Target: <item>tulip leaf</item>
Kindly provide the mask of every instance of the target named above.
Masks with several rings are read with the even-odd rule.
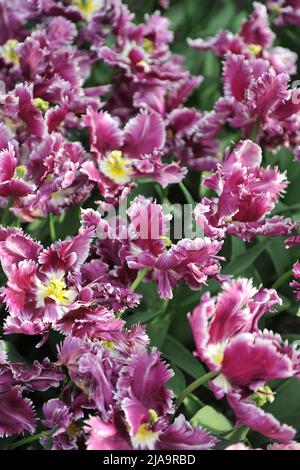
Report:
[[[215,434],[217,434],[231,431],[233,427],[231,422],[221,413],[216,410],[211,406],[205,406],[195,414],[190,421],[193,426],[197,427],[201,426],[209,430]]]
[[[277,388],[274,402],[265,406],[263,411],[270,413],[276,417],[281,422],[293,426],[296,430],[300,431],[300,403],[299,399],[300,393],[300,380],[293,378],[284,382]],[[265,437],[251,432],[251,440],[257,445],[261,445],[269,440]]]
[[[162,351],[164,355],[167,359],[171,361],[192,377],[196,379],[205,374],[204,369],[199,360],[198,360],[181,344],[172,337],[168,335],[162,347]]]
[[[177,396],[184,390],[186,386],[186,382],[185,377],[181,370],[174,364],[170,361],[170,366],[174,372],[174,376],[168,381],[166,385],[173,390],[175,396]]]
[[[190,419],[203,407],[205,406],[203,402],[195,395],[194,394],[190,394],[184,399],[185,413],[187,418]]]
[[[253,247],[247,250],[248,251],[239,255],[233,260],[228,264],[225,267],[222,272],[224,274],[229,274],[237,276],[241,274],[248,269],[263,252],[264,252],[271,242],[271,239],[265,239],[257,244]]]

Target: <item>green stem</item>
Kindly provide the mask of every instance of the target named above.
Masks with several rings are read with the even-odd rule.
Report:
[[[285,273],[273,284],[272,288],[276,290],[277,289],[287,281],[293,276],[293,270],[290,270]]]
[[[170,206],[171,204],[169,200],[167,195],[166,190],[163,189],[160,184],[158,184],[158,183],[154,185],[156,191],[159,197],[160,201],[161,204],[165,204]]]
[[[260,121],[258,118],[255,123],[252,131],[251,138],[249,138],[253,141],[252,142],[258,143],[258,138],[257,134],[260,127]]]
[[[10,197],[8,200],[7,204],[3,212],[3,214],[1,220],[1,225],[6,226],[7,226],[10,213],[10,208],[12,205],[13,199]]]
[[[176,400],[176,409],[178,409],[187,396],[193,392],[195,390],[206,383],[214,378],[218,375],[219,375],[219,372],[209,372],[192,383],[186,388],[183,391],[178,397]]]
[[[272,27],[272,24],[277,18],[280,13],[280,10],[279,12],[275,11],[271,11],[269,14],[269,23]]]
[[[158,194],[161,201],[162,202],[164,202],[165,198],[164,192],[162,188],[159,184],[155,184],[154,186],[157,193]]]
[[[195,202],[191,194],[184,184],[181,182],[180,181],[179,186],[188,204],[190,204],[192,207],[193,209],[195,206]]]
[[[147,273],[149,269],[147,268],[142,269],[144,270],[139,271],[137,276],[135,280],[133,282],[131,286],[131,290],[134,291],[136,290],[140,283],[143,279],[144,277]]]
[[[26,437],[15,442],[10,445],[9,448],[12,450],[35,441],[38,440],[43,437],[48,435],[49,433],[49,431],[45,431],[41,432],[32,436]]]
[[[50,234],[50,238],[52,242],[56,241],[56,232],[54,220],[54,217],[52,213],[50,213],[48,214],[49,230]]]

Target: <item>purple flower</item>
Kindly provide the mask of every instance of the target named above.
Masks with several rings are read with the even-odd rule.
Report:
[[[196,290],[201,288],[210,276],[218,279],[220,271],[220,267],[217,254],[220,250],[222,245],[218,242],[207,238],[202,239],[197,238],[193,240],[184,239],[171,247],[169,251],[165,251],[155,263],[153,276],[157,283],[159,293],[162,298],[172,298],[172,287],[176,286],[179,279],[183,279],[187,285]],[[129,266],[132,266],[130,261]]]
[[[1,3],[0,10],[0,23],[1,29],[0,42],[1,44],[5,43],[8,39],[14,38],[23,39],[26,34],[24,25],[34,16],[34,11],[35,9],[33,4],[29,4],[27,0],[5,0]]]
[[[179,415],[174,421],[174,423],[168,426],[164,432],[160,436],[157,445],[157,449],[162,450],[209,450],[213,448],[218,440],[202,428],[193,428],[183,415]]]
[[[300,25],[300,4],[299,0],[269,0],[266,2],[270,12],[277,15],[277,17],[275,21],[278,26],[283,26],[287,24],[296,25]]]
[[[31,400],[23,396],[24,392],[37,391],[45,391],[52,387],[58,387],[65,376],[61,371],[59,367],[53,364],[46,358],[42,363],[35,361],[31,367],[22,362],[13,363],[9,362],[2,348],[0,346],[0,437],[21,434],[25,432],[34,433],[35,429],[35,412]]]
[[[212,448],[217,440],[200,428],[194,428],[180,415],[173,424],[169,424],[169,419],[174,410],[172,403],[172,392],[164,386],[173,374],[162,361],[156,348],[149,353],[143,350],[132,356],[128,364],[121,368],[116,386],[116,392],[114,396],[116,407],[110,421],[106,422],[97,417],[91,417],[87,422],[86,431],[89,435],[87,442],[87,449],[92,450],[103,449],[107,450],[144,449],[151,449],[180,450],[191,449],[206,450]]]
[[[0,437],[23,433],[26,431],[33,434],[35,429],[35,414],[30,400],[22,397],[22,393],[20,387],[13,387],[6,391],[0,394]]]
[[[164,165],[161,159],[162,155],[160,151],[165,143],[165,131],[162,119],[155,113],[142,112],[134,118],[129,121],[123,132],[119,128],[118,121],[105,112],[94,112],[90,110],[83,120],[89,129],[91,149],[96,161],[91,160],[83,164],[83,170],[88,176],[90,180],[96,182],[100,192],[106,200],[113,200],[123,191],[126,186],[131,185],[135,178],[147,177],[159,182],[164,186],[180,181],[185,173],[176,163]]]
[[[112,265],[127,282],[133,282],[133,271],[148,269],[147,277],[153,279],[157,284],[159,293],[162,298],[172,298],[172,290],[181,279],[194,289],[199,289],[210,276],[219,279],[220,267],[218,254],[223,243],[207,238],[184,239],[175,244],[168,238],[167,224],[170,220],[170,215],[163,214],[162,206],[142,196],[138,196],[133,201],[127,212],[130,219],[130,222],[127,229],[104,222],[99,215],[92,211],[85,212],[83,216],[83,226],[96,228],[100,238],[98,245],[98,254],[102,260]],[[112,250],[119,256],[114,256],[113,259],[107,257],[108,251]],[[101,240],[102,235],[109,235],[108,239]],[[111,237],[114,241],[112,246]]]
[[[224,284],[224,292],[219,295],[217,299],[211,299],[209,294],[205,294],[191,316],[190,321],[197,350],[197,354],[210,370],[220,373],[211,382],[211,386],[217,398],[221,398],[226,395],[229,403],[236,415],[239,424],[247,426],[271,438],[284,442],[290,441],[294,436],[296,430],[286,425],[282,425],[271,415],[259,408],[269,401],[273,402],[274,396],[271,390],[266,384],[271,380],[298,376],[299,360],[297,352],[283,342],[280,336],[267,331],[260,332],[257,325],[261,316],[280,301],[274,290],[258,290],[253,288],[251,282],[246,280],[239,280],[234,282]]]
[[[49,444],[51,444],[51,450],[73,450],[78,448],[77,441],[81,433],[80,418],[82,418],[82,411],[80,414],[76,413],[75,407],[71,405],[68,405],[59,399],[51,399],[43,405],[43,416],[42,423],[45,427],[50,429],[49,436],[41,437],[41,443],[46,449],[49,448]]]
[[[155,12],[152,16],[147,16],[145,22],[137,26],[132,23],[128,24],[127,27],[118,31],[118,35],[115,47],[110,47],[104,46],[99,49],[98,56],[104,60],[108,65],[125,70],[130,77],[131,73],[136,79],[145,79],[150,81],[154,79],[171,80],[176,81],[182,77],[182,68],[177,66],[176,62],[168,49],[168,44],[173,40],[173,34],[169,29],[169,21],[161,16],[159,12]]]
[[[104,306],[100,306],[94,310],[87,307],[82,307],[69,312],[61,319],[57,321],[56,328],[65,335],[71,335],[75,337],[95,339],[101,339],[107,341],[113,341],[117,337],[118,337],[124,325],[124,321],[115,317],[115,313]]]
[[[204,228],[204,233],[208,236],[222,238],[226,233],[234,235],[248,241],[255,235],[286,235],[291,233],[295,227],[291,220],[276,216],[267,219],[266,215],[273,210],[277,202],[287,185],[286,176],[280,173],[277,168],[261,168],[262,156],[261,148],[250,141],[242,141],[231,154],[227,153],[224,163],[218,166],[218,170],[204,181],[204,185],[217,193],[218,199],[204,198],[195,210],[196,222]]]
[[[23,167],[17,166],[17,161],[15,157],[15,152],[13,146],[9,143],[7,148],[2,150],[0,153],[0,197],[23,197],[31,193],[33,189],[32,185],[23,180],[21,176]]]
[[[285,424],[281,424],[272,414],[264,412],[261,408],[257,407],[253,401],[243,399],[239,396],[231,393],[228,397],[228,401],[236,415],[237,419],[237,424],[247,426],[256,431],[266,436],[270,439],[279,441],[286,444],[290,442],[295,437],[295,429]]]
[[[287,451],[292,450],[300,450],[300,445],[298,442],[292,441],[286,444],[282,444],[276,443],[268,445],[268,450],[275,450],[273,451],[279,450],[283,450]]]
[[[159,294],[163,298],[172,298],[172,290],[182,278],[188,285],[194,289],[199,289],[206,281],[209,276],[218,277],[220,269],[217,254],[221,248],[221,243],[213,241],[207,238],[203,239],[197,238],[193,240],[186,239],[180,240],[177,244],[165,243],[164,239],[168,241],[167,234],[164,228],[164,224],[171,218],[163,215],[161,206],[154,204],[150,201],[142,197],[138,197],[133,202],[128,212],[131,222],[135,229],[138,229],[138,236],[133,236],[130,243],[129,248],[125,250],[124,255],[130,269],[149,269],[149,275],[157,282]],[[135,217],[141,226],[136,226]]]
[[[124,410],[127,417],[127,421],[130,422],[131,411],[135,405],[141,414],[140,419],[144,420],[143,415],[147,416],[150,409],[154,410],[160,416],[165,416],[170,415],[174,411],[172,403],[172,394],[171,390],[165,387],[165,383],[174,375],[160,359],[160,354],[155,348],[148,354],[145,350],[132,357],[129,365],[121,370],[120,377],[117,386],[117,391],[116,399],[121,402],[121,405]],[[139,425],[138,416],[134,416],[134,421],[129,425],[133,427],[133,434]]]
[[[85,431],[88,435],[87,442],[87,450],[128,450],[132,449],[129,437],[127,432],[125,423],[121,420],[118,414],[110,424],[103,421],[98,417],[91,417],[86,423]]]
[[[218,114],[212,112],[200,113],[194,109],[186,108],[182,108],[173,110],[167,117],[167,139],[166,146],[168,153],[176,155],[181,164],[186,165],[192,170],[197,171],[209,171],[215,169],[219,160],[218,149],[218,142],[215,137],[221,130],[224,124],[221,118]]]
[[[300,263],[298,262],[296,262],[293,267],[293,274],[295,279],[290,285],[295,291],[297,300],[300,301],[300,281],[299,283],[300,277]]]
[[[292,247],[296,246],[300,244],[300,235],[296,235],[288,238],[285,242],[286,248],[288,249]]]
[[[35,217],[47,215],[50,212],[61,213],[64,208],[77,203],[81,203],[90,195],[91,185],[86,177],[81,172],[82,165],[85,158],[84,151],[80,143],[68,142],[59,134],[55,133],[45,138],[32,152],[26,170],[26,179],[33,182],[36,188],[35,193],[18,201],[12,210],[18,216],[26,220],[30,220]]]
[[[10,314],[6,321],[6,333],[23,332],[27,334],[38,334],[47,331],[51,323],[54,323],[70,310],[77,309],[82,302],[90,301],[90,291],[83,290],[74,277],[76,270],[78,271],[88,255],[93,233],[90,228],[82,231],[70,241],[58,242],[45,251],[41,245],[32,241],[29,237],[24,236],[21,231],[9,233],[0,244],[0,251],[3,259],[2,264],[8,277],[7,287],[3,289],[2,295]]]
[[[199,305],[194,311],[192,315],[189,319],[192,328],[198,356],[210,367],[217,370],[217,359],[223,360],[223,348],[237,335],[241,333],[259,332],[257,324],[263,314],[272,309],[274,305],[282,303],[275,290],[269,289],[256,289],[253,285],[251,280],[243,279],[238,279],[240,280],[223,283],[223,292],[219,294],[217,298],[211,298],[209,292],[203,295]]]
[[[4,105],[4,114],[19,126],[22,121],[25,126],[25,132],[38,138],[40,138],[44,136],[46,130],[42,112],[38,108],[33,101],[33,85],[18,84],[12,92],[8,93]]]
[[[257,142],[261,142],[265,146],[272,150],[277,150],[281,145],[293,149],[298,145],[298,123],[299,101],[297,97],[297,90],[289,89],[289,75],[284,72],[278,74],[268,62],[262,59],[247,59],[242,55],[236,55],[228,53],[225,58],[223,75],[224,87],[224,98],[220,98],[215,107],[216,113],[227,114],[227,121],[233,128],[242,128],[244,136],[249,137],[255,133]],[[235,78],[238,73],[240,79],[237,83]]]
[[[155,449],[160,450],[209,450],[213,448],[217,441],[217,439],[213,437],[202,428],[193,428],[185,419],[182,414],[175,419],[174,423],[161,430],[154,443]],[[92,417],[87,421],[85,430],[89,435],[87,442],[87,450],[128,450],[137,449],[136,444],[131,442],[126,431],[126,425],[121,421],[116,419],[111,423],[106,423],[102,421],[97,417]],[[140,434],[139,439],[147,440],[149,449],[150,439],[149,435],[152,431],[145,429]],[[152,445],[150,445],[150,450],[152,450]]]
[[[0,366],[1,374],[7,377],[7,383],[5,384],[22,386],[22,389],[28,391],[45,391],[53,387],[59,388],[60,382],[64,380],[65,376],[59,367],[53,364],[46,358],[41,362],[36,361],[30,366],[20,362],[11,363],[7,362],[4,366]],[[5,382],[3,381],[1,386],[4,386]]]
[[[296,441],[291,441],[291,442],[284,444],[275,443],[273,444],[268,445],[266,450],[275,450],[273,451],[280,450],[286,450],[284,451],[293,450],[300,450],[299,443],[295,442]],[[263,450],[261,449],[250,449],[249,447],[242,443],[238,443],[230,446],[225,449],[226,450],[234,451],[235,450],[247,450],[245,451],[254,450]]]
[[[212,50],[219,56],[225,56],[229,51],[234,54],[242,55],[246,58],[261,58],[269,61],[277,73],[285,72],[292,74],[296,74],[296,67],[297,55],[289,50],[279,47],[272,47],[275,37],[275,35],[269,26],[269,21],[266,6],[261,3],[254,2],[254,10],[251,16],[243,22],[237,34],[233,34],[228,31],[223,31],[219,33],[214,37],[204,39],[188,40],[189,45],[201,51]]]
[[[145,15],[145,21],[137,25],[133,22],[133,18],[126,6],[114,1],[106,11],[95,15],[87,29],[87,39],[92,42],[92,48],[100,58],[104,60],[110,67],[117,68],[118,72],[112,81],[111,93],[105,105],[105,110],[125,121],[134,116],[142,108],[149,111],[156,111],[164,117],[171,111],[179,108],[193,91],[201,82],[203,78],[199,76],[192,76],[185,68],[181,57],[170,52],[170,44],[173,39],[173,33],[169,28],[169,21],[158,12],[151,15]],[[107,39],[110,33],[109,42]]]
[[[299,120],[297,116],[299,109],[298,91],[289,88],[289,75],[295,74],[296,68],[297,55],[289,50],[281,47],[271,47],[275,36],[269,27],[266,7],[260,3],[255,3],[253,15],[243,23],[238,33],[234,34],[227,31],[219,32],[215,38],[190,40],[190,45],[201,50],[207,50],[211,49],[218,55],[225,58],[223,68],[224,97],[220,98],[215,105],[215,111],[219,118],[219,122],[223,120],[235,128],[242,128],[243,135],[249,138],[256,134],[256,140],[273,151],[277,151],[279,147],[286,147],[294,150],[299,144]]]
[[[73,383],[83,392],[87,399],[90,407],[96,408],[101,417],[107,419],[109,411],[113,405],[117,381],[122,367],[130,362],[133,355],[140,349],[144,349],[148,342],[148,338],[140,327],[135,327],[128,331],[124,329],[114,336],[104,338],[99,341],[89,342],[85,342],[79,338],[67,337],[61,346],[58,353],[59,363],[67,367],[68,371]]]

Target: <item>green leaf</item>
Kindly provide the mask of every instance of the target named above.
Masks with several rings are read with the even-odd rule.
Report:
[[[0,450],[7,450],[12,442],[14,442],[15,436],[11,437],[3,438],[3,436],[0,440]]]
[[[179,183],[179,186],[188,204],[190,204],[193,209],[195,208],[195,202],[192,196],[189,191],[183,183]]]
[[[191,424],[196,427],[201,426],[209,430],[215,434],[217,434],[231,431],[233,427],[231,422],[221,413],[217,411],[211,406],[205,406],[197,412],[191,420]]]
[[[271,239],[265,239],[250,249],[238,256],[226,266],[223,270],[223,274],[239,275],[245,271],[250,267],[261,254],[268,247],[271,242]]]
[[[233,5],[227,1],[225,6],[222,9],[218,8],[214,15],[210,17],[209,21],[206,22],[206,27],[201,33],[202,37],[207,36],[213,34],[218,30],[225,29],[234,16],[235,10]]]
[[[237,428],[232,429],[234,430],[228,434],[225,434],[227,435],[223,437],[227,438],[225,439],[233,442],[244,442],[246,439],[249,432],[249,428],[245,426],[241,426]]]
[[[172,337],[168,335],[162,347],[162,351],[166,358],[171,361],[192,377],[196,379],[205,374],[205,371],[201,364],[188,350]]]
[[[155,284],[151,282],[142,282],[139,286],[139,292],[142,296],[142,300],[138,310],[134,310],[134,314],[129,314],[126,319],[126,323],[129,327],[135,324],[141,323],[142,324],[150,321],[165,311],[166,303],[160,299],[157,292],[157,288]]]
[[[55,224],[57,239],[63,239],[67,236],[72,236],[76,234],[79,228],[80,222],[80,206],[72,206],[66,213],[61,222],[57,219],[55,219]]]
[[[205,405],[198,397],[193,394],[189,394],[184,400],[185,411],[186,410],[185,414],[188,419],[190,419],[197,413],[199,409],[203,408]]]
[[[24,361],[23,357],[21,356],[15,347],[12,343],[5,340],[1,340],[0,343],[1,348],[6,352],[7,356],[9,361],[13,362]]]
[[[274,402],[265,406],[263,411],[273,414],[281,423],[285,423],[289,425],[294,426],[300,432],[300,421],[295,421],[295,416],[300,415],[300,402],[299,398],[300,394],[300,381],[293,378],[286,381],[276,389],[276,396]],[[256,445],[260,445],[269,440],[264,436],[259,435],[251,433],[251,443],[253,441]]]
[[[300,402],[299,398],[300,394],[300,381],[293,378],[288,380],[282,385],[277,389],[275,402],[266,406],[265,410],[273,414],[278,417],[284,418],[284,416],[289,415],[295,412],[300,412]]]
[[[300,344],[300,334],[286,334],[288,335],[283,335],[283,339],[289,341],[289,343],[293,343],[293,342],[297,341],[297,344]]]
[[[290,299],[284,296],[280,295],[280,296],[282,300],[282,305],[277,305],[274,311],[274,313],[275,315],[282,312],[286,311],[290,308],[292,304]]]
[[[277,276],[281,276],[281,274],[287,270],[292,263],[289,261],[290,256],[290,252],[285,248],[284,243],[284,237],[274,237],[270,244],[267,248],[267,251],[274,266],[276,271]],[[273,254],[276,253],[276,256]]]
[[[174,372],[174,376],[168,381],[166,385],[173,390],[174,394],[176,397],[184,390],[186,386],[186,382],[184,374],[181,371],[177,366],[170,362],[170,366]]]
[[[234,236],[231,236],[231,259],[232,261],[247,251],[247,249],[244,241]]]
[[[170,318],[169,316],[167,317],[157,317],[152,323],[148,323],[146,327],[146,331],[149,336],[151,341],[151,345],[153,345],[157,347],[157,348],[161,350],[163,344],[169,328],[170,322]]]

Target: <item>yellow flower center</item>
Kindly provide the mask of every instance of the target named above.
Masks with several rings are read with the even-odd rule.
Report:
[[[274,394],[271,389],[271,388],[267,386],[262,386],[264,387],[259,388],[259,390],[251,396],[251,399],[260,407],[264,406],[267,402],[271,403],[274,402],[275,398]]]
[[[59,303],[68,303],[69,300],[66,294],[66,285],[64,281],[62,280],[57,279],[50,281],[47,285],[45,294],[47,298],[48,297],[56,299]]]
[[[37,307],[39,308],[44,306],[44,302],[46,298],[50,298],[54,300],[59,304],[65,306],[71,304],[75,298],[76,294],[74,290],[68,289],[64,280],[64,274],[65,273],[61,272],[54,273],[48,274],[48,280],[44,283],[37,279]]]
[[[15,168],[15,172],[14,172],[16,177],[18,178],[22,178],[27,175],[27,170],[26,166],[22,165],[20,165]]]
[[[164,241],[166,248],[168,248],[172,246],[172,242],[171,239],[165,236],[161,236],[160,238],[163,242]]]
[[[154,424],[155,423],[158,421],[158,416],[157,412],[153,409],[149,409],[150,421],[150,425]]]
[[[16,51],[16,46],[18,45],[18,41],[14,39],[9,39],[0,49],[0,54],[6,61],[11,62],[17,65],[19,64],[19,57]]]
[[[262,46],[258,44],[251,44],[249,45],[248,46],[248,50],[255,56],[259,55],[260,54],[262,50]]]
[[[208,345],[206,353],[210,359],[215,365],[220,366],[222,363],[224,358],[224,354],[225,344],[220,343],[218,344],[212,344]]]
[[[60,189],[61,190],[56,191],[51,194],[51,200],[56,206],[57,207],[63,205],[65,201],[68,194],[68,190],[64,190]],[[53,179],[49,179],[50,183],[52,180]],[[50,176],[49,174],[48,176]]]
[[[152,409],[149,409],[149,413],[150,419],[148,423],[141,424],[136,434],[132,439],[133,446],[136,447],[146,448],[152,450],[159,435],[159,431],[152,431],[151,426],[158,420],[158,416],[156,411]]]
[[[100,164],[100,170],[108,177],[112,180],[119,184],[124,184],[129,182],[131,178],[129,177],[132,173],[132,169],[130,165],[130,160],[124,157],[121,151],[115,150],[110,153]]]
[[[91,17],[95,11],[101,7],[103,3],[103,0],[73,0],[73,5],[77,7],[81,12],[84,17],[87,18]]]
[[[147,64],[146,60],[142,60],[137,63],[138,65],[143,67],[148,70],[149,69],[148,62]]]
[[[37,98],[33,99],[33,101],[34,104],[40,111],[45,112],[48,110],[49,106],[49,102],[40,98]]]
[[[271,10],[274,14],[278,15],[282,12],[282,8],[279,4],[275,4],[271,6]]]
[[[149,441],[153,439],[153,436],[155,433],[149,429],[150,427],[148,423],[145,423],[140,426],[138,431],[135,436],[134,439],[141,444],[147,444]]]
[[[166,136],[168,140],[172,140],[174,137],[174,133],[172,129],[168,129],[166,133]]]
[[[106,348],[109,350],[113,350],[115,346],[115,343],[111,341],[105,340],[101,340],[101,344]]]
[[[152,54],[152,53],[154,49],[154,45],[153,41],[147,38],[144,38],[142,46],[144,50],[147,54]]]
[[[67,431],[68,436],[72,438],[76,436],[76,435],[80,430],[80,426],[76,423],[75,422],[70,424],[69,426],[66,431]]]

